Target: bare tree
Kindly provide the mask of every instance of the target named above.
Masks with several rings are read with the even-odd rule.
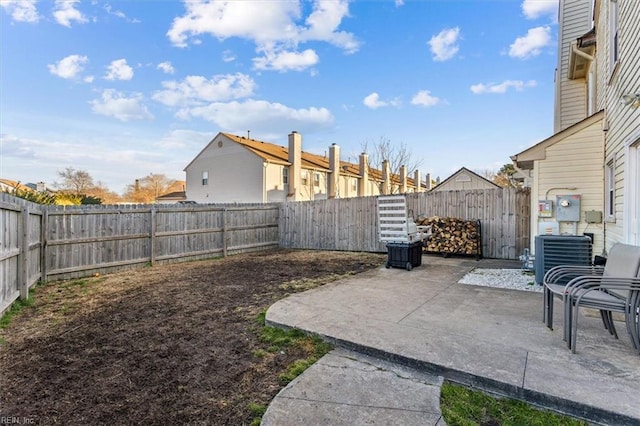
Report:
[[[168,179],[164,174],[154,174],[152,173],[147,176],[135,180],[134,184],[128,186],[123,198],[128,201],[142,203],[154,203],[157,197],[167,192],[170,187],[175,183],[175,180]]]
[[[66,200],[70,203],[76,203],[85,202],[93,204],[99,202],[106,204],[116,203],[120,201],[120,196],[116,193],[108,189],[106,185],[100,181],[94,182],[93,178],[90,173],[84,170],[77,170],[72,167],[67,167],[57,172],[58,177],[62,180],[54,182],[52,186],[58,190],[58,196],[59,200]]]
[[[502,166],[497,172],[490,169],[478,170],[473,171],[491,181],[499,186],[504,188],[509,187],[516,188],[521,186],[513,177],[516,171],[513,164],[507,163]]]
[[[57,181],[53,183],[53,187],[61,191],[75,195],[86,194],[89,190],[94,188],[95,185],[91,176],[87,171],[81,170],[77,170],[72,167],[67,167],[63,170],[59,170],[56,174],[62,179],[61,183]]]
[[[384,160],[388,161],[390,174],[399,177],[401,166],[405,165],[408,176],[422,165],[422,160],[416,160],[413,156],[411,151],[404,142],[394,143],[388,138],[381,136],[377,142],[368,141],[362,142],[362,149],[368,156],[368,167],[382,171],[382,165]],[[392,192],[396,192],[400,189],[397,186],[391,185]],[[382,187],[379,191],[382,192]]]

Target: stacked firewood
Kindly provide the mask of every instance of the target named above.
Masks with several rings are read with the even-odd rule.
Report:
[[[416,225],[430,225],[432,228],[432,236],[427,242],[426,251],[435,253],[450,254],[481,255],[481,249],[480,226],[478,220],[465,220],[449,217],[435,217],[419,219]]]

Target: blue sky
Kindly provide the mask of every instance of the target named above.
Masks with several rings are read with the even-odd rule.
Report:
[[[496,170],[514,154],[552,135],[554,70],[557,62],[557,0],[443,0],[297,1],[293,0],[85,1],[0,0],[0,177],[26,182],[55,182],[56,172],[70,166],[87,172],[119,194],[138,177],[160,172],[174,179],[184,179],[183,169],[220,130],[284,145],[292,129],[303,135],[303,150],[323,154],[333,142],[340,146],[342,159],[355,162],[364,145],[386,139],[405,146],[421,164],[419,171],[444,178],[463,166],[473,170]]]

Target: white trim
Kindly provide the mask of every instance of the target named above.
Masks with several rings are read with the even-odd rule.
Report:
[[[632,230],[632,226],[637,226],[639,220],[640,212],[640,202],[637,198],[640,193],[640,165],[638,150],[640,150],[640,130],[639,128],[626,139],[624,150],[625,158],[624,184],[623,192],[624,196],[623,211],[623,237],[625,242],[631,244],[640,244],[640,236],[636,234],[638,230]]]
[[[609,0],[608,7],[608,28],[609,32],[608,36],[609,48],[609,62],[608,60],[609,80],[610,85],[614,74],[617,69],[617,66],[620,60],[619,25],[619,7],[616,0]]]
[[[605,222],[615,223],[616,213],[616,181],[615,177],[617,162],[617,155],[613,155],[606,159],[604,173],[604,188],[605,192],[604,197],[604,212]]]

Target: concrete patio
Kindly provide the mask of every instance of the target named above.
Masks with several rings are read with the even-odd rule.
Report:
[[[341,348],[432,376],[422,382],[429,386],[442,378],[518,399],[585,419],[592,423],[621,425],[640,424],[640,356],[634,352],[623,322],[616,323],[620,337],[618,341],[604,329],[598,315],[588,312],[580,317],[576,354],[572,354],[562,339],[562,316],[561,301],[557,301],[554,331],[547,329],[542,322],[542,295],[539,293],[457,284],[465,274],[475,268],[517,267],[520,263],[466,258],[447,258],[424,255],[421,266],[411,271],[381,268],[288,297],[274,304],[267,312],[267,324],[277,326],[298,328],[324,337]],[[307,410],[310,402],[322,403],[331,398],[328,392],[304,393],[305,389],[323,389],[324,384],[309,379],[322,367],[322,359],[315,371],[310,369],[283,390],[284,396],[289,392],[288,408],[283,409],[282,398],[276,398],[264,418],[263,424],[291,424],[300,420],[310,424],[327,424],[326,410]],[[364,407],[381,406],[361,401],[340,411],[340,424],[362,424],[357,416],[349,423],[349,407],[353,416]],[[392,382],[359,382],[364,386],[350,385],[347,393],[377,393],[368,385],[379,386],[381,392]],[[421,420],[402,424],[442,424],[438,410],[427,410],[428,423]],[[358,381],[343,375],[341,380]],[[310,417],[299,417],[304,410]]]

